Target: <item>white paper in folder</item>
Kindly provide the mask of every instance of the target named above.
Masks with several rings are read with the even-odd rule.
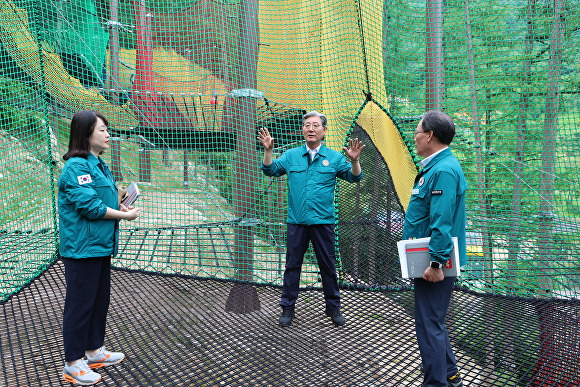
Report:
[[[425,270],[430,264],[429,244],[430,237],[397,241],[402,277],[405,278],[421,278]],[[454,247],[451,252],[451,257],[443,268],[444,277],[460,276],[460,266],[458,250],[458,244],[457,237],[452,237]]]

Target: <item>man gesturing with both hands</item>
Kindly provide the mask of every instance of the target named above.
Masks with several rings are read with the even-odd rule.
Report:
[[[320,271],[326,306],[325,312],[335,326],[342,326],[346,322],[341,312],[340,294],[335,266],[336,258],[334,253],[335,243],[335,230],[334,193],[337,177],[350,182],[359,182],[363,176],[359,160],[361,152],[365,146],[358,139],[351,139],[348,147],[343,148],[350,161],[342,154],[325,146],[323,142],[327,129],[326,115],[313,111],[304,115],[302,119],[302,127],[305,144],[299,147],[288,150],[277,159],[273,160],[274,139],[266,128],[261,128],[259,138],[265,150],[261,169],[266,176],[276,176],[287,175],[288,203],[286,262],[281,300],[282,313],[279,320],[279,326],[290,326],[295,315],[295,305],[298,295],[301,269],[305,253],[311,241],[314,249]]]

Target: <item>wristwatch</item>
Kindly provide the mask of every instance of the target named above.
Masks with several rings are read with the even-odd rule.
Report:
[[[430,263],[430,267],[436,269],[441,269],[443,268],[443,264],[439,262],[435,261],[431,261]]]

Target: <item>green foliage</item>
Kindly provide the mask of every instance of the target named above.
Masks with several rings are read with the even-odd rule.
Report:
[[[515,235],[521,244],[534,238],[542,231],[537,215],[544,205],[542,192],[552,177],[541,172],[546,162],[553,159],[556,163],[552,187],[547,188],[554,197],[547,206],[560,218],[572,223],[578,223],[580,204],[577,193],[580,186],[578,177],[580,132],[577,128],[580,121],[578,100],[579,70],[578,60],[580,21],[574,5],[568,4],[561,17],[565,27],[560,75],[556,83],[550,78],[551,42],[559,36],[553,36],[554,9],[552,2],[510,2],[495,0],[446,2],[444,9],[443,38],[445,96],[442,109],[452,114],[459,131],[451,147],[462,163],[469,185],[467,206],[477,213],[470,221],[470,227],[474,227],[497,247],[505,243],[498,241],[513,234],[513,217],[526,220],[526,225],[518,221],[521,234]],[[426,40],[412,37],[424,33],[426,21],[423,2],[401,1],[397,5],[385,4],[385,38],[387,42],[385,56],[385,81],[390,97],[390,112],[396,117],[409,118],[421,113],[420,107],[425,105],[426,85],[424,75],[425,70]],[[517,282],[509,274],[510,267],[525,270],[526,262],[502,262],[503,256],[486,250],[487,262],[499,259],[499,270],[489,267],[491,286],[500,293],[506,291],[530,295],[539,290],[546,281],[540,276],[535,280]],[[558,108],[556,113],[547,110],[550,84],[555,84],[559,91]],[[572,277],[556,276],[562,283],[553,286],[577,288]],[[518,253],[531,259],[553,261],[551,257],[538,255],[540,251]],[[557,144],[549,143],[546,134],[557,129]],[[518,207],[514,208],[513,195],[519,190],[523,191]],[[557,113],[557,128],[552,128],[548,122]],[[523,146],[523,156],[518,156],[518,148]],[[549,270],[559,270],[552,265],[548,265]],[[533,6],[530,14],[528,4]],[[411,127],[415,122],[407,121]]]

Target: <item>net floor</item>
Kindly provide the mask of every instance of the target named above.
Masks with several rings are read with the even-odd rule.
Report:
[[[412,311],[413,295],[411,291],[383,292],[343,290],[343,310],[348,324],[337,329],[324,314],[324,303],[321,291],[313,289],[301,291],[293,324],[285,329],[278,326],[280,288],[267,286],[256,286],[261,308],[251,313],[241,314],[224,310],[229,294],[237,284],[231,282],[117,270],[113,270],[111,307],[109,311],[106,344],[112,350],[125,352],[127,358],[122,363],[97,370],[104,377],[98,385],[109,386],[420,386],[422,378],[419,368],[420,358],[415,338]],[[62,262],[56,262],[40,277],[0,306],[1,373],[0,386],[69,386],[61,378],[64,357],[61,332],[65,285]],[[506,357],[507,350],[488,357],[490,362],[475,361],[472,354],[456,348],[456,355],[466,386],[506,385],[573,386],[578,380],[578,369],[570,371],[567,365],[566,377],[538,379],[538,367],[511,373],[498,369],[498,359]],[[456,290],[452,303],[465,302],[473,305],[473,296]],[[572,343],[572,351],[577,351],[577,343]]]

